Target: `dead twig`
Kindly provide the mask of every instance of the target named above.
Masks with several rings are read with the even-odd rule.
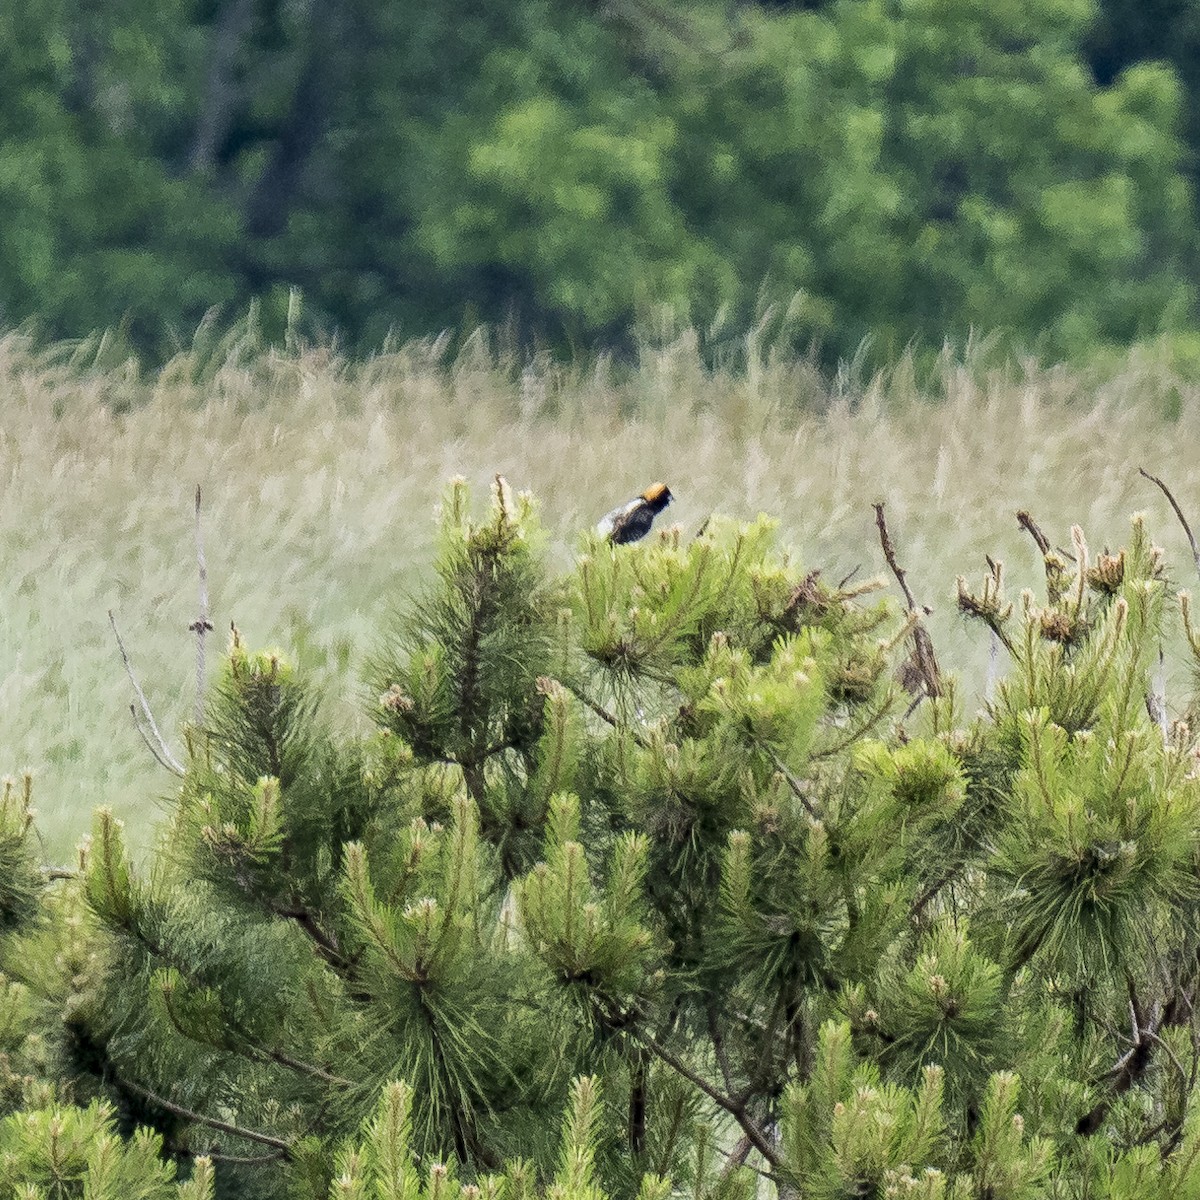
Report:
[[[146,732],[138,718],[137,710],[132,703],[130,706],[136,726],[159,763],[175,774],[181,776],[185,775],[185,770],[169,749],[159,730],[148,702],[133,669],[127,652],[117,626],[113,612],[109,610],[108,614],[126,672],[134,689],[143,715],[150,732]]]
[[[167,770],[177,773],[172,765],[163,755],[155,745],[150,735],[139,718],[136,705],[130,702],[129,709],[135,728],[153,757]]]
[[[195,493],[195,533],[198,570],[199,613],[197,619],[189,626],[189,630],[195,633],[197,638],[196,671],[195,723],[199,727],[203,722],[206,681],[206,648],[205,635],[214,628],[209,618],[208,578],[203,543],[201,516],[201,487],[197,485]]]
[[[1142,476],[1155,484],[1161,490],[1173,509],[1187,537],[1197,572],[1200,576],[1200,548],[1180,505],[1165,482],[1160,478],[1139,467],[1139,472]]]
[[[928,697],[935,698],[943,694],[942,680],[930,636],[923,624],[917,623],[911,632],[914,645],[913,662]],[[928,607],[918,605],[907,582],[905,570],[899,565],[887,526],[883,502],[876,502],[873,506],[885,560],[895,576],[907,603],[909,614],[918,618],[929,613]]]
[[[1164,651],[1160,642],[1158,654],[1158,663],[1153,683],[1154,691],[1146,698],[1150,717],[1158,723],[1165,743],[1169,736],[1169,721],[1166,704],[1166,672]],[[1162,491],[1176,515],[1187,537],[1197,572],[1200,576],[1200,548],[1181,507],[1170,489],[1162,479],[1139,467],[1139,474],[1152,482]]]

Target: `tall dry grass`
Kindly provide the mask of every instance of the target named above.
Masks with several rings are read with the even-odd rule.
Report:
[[[1025,506],[1064,544],[1072,521],[1082,523],[1095,547],[1122,540],[1131,511],[1145,509],[1183,584],[1191,582],[1191,556],[1163,497],[1136,474],[1139,464],[1164,476],[1200,522],[1200,392],[1144,352],[1093,378],[1061,368],[992,370],[947,360],[921,385],[910,361],[874,378],[859,378],[852,366],[830,381],[809,364],[754,351],[739,370],[706,370],[690,334],[644,348],[637,365],[568,368],[497,352],[478,334],[450,359],[439,342],[410,343],[354,364],[325,349],[263,350],[235,339],[208,350],[193,347],[152,375],[104,358],[104,345],[41,353],[20,333],[0,338],[0,759],[9,771],[30,766],[49,856],[64,856],[101,802],[127,818],[133,842],[145,848],[172,779],[150,759],[127,713],[130,693],[106,618],[114,610],[159,721],[175,740],[191,711],[196,577],[191,525],[193,488],[202,485],[212,608],[220,642],[233,619],[253,645],[280,645],[325,683],[335,717],[352,720],[359,666],[383,620],[421,583],[435,544],[434,506],[448,476],[463,475],[483,489],[496,472],[539,496],[557,560],[568,563],[577,535],[609,507],[661,477],[678,497],[668,516],[690,530],[715,509],[741,518],[771,512],[803,562],[833,574],[883,571],[870,502],[885,500],[895,543],[917,597],[935,607],[930,623],[940,654],[977,692],[986,651],[980,632],[962,627],[952,611],[955,575],[977,576],[985,550],[1007,560],[1013,583],[1040,578],[1034,547],[1017,529],[1013,511]]]

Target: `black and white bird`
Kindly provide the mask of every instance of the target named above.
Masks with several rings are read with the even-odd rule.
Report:
[[[614,544],[620,544],[638,541],[650,532],[654,519],[673,499],[669,487],[657,481],[632,500],[612,510],[597,524],[597,533]]]

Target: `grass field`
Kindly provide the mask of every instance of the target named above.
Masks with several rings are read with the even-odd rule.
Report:
[[[417,588],[433,551],[435,506],[447,478],[462,474],[482,492],[495,472],[537,494],[559,563],[569,563],[577,535],[608,508],[661,477],[678,497],[667,516],[691,530],[715,509],[741,518],[771,512],[802,561],[836,577],[859,565],[869,574],[883,571],[870,502],[884,499],[899,555],[918,599],[935,607],[931,626],[940,655],[977,697],[987,646],[953,614],[954,576],[978,576],[985,550],[1007,560],[1012,585],[1041,577],[1032,543],[1017,528],[1013,512],[1024,506],[1063,544],[1072,521],[1082,523],[1094,548],[1123,539],[1130,512],[1143,509],[1182,586],[1193,582],[1190,552],[1165,499],[1136,472],[1139,464],[1164,477],[1200,524],[1200,391],[1144,352],[1091,377],[1060,368],[992,371],[947,362],[922,388],[908,363],[875,378],[823,378],[810,364],[760,356],[741,372],[705,371],[689,335],[644,351],[637,366],[566,369],[495,353],[477,336],[451,359],[437,343],[413,343],[356,365],[320,348],[273,354],[236,342],[183,354],[151,377],[124,363],[105,363],[105,347],[38,353],[23,335],[0,337],[0,765],[13,772],[31,767],[47,857],[64,858],[102,802],[127,819],[132,843],[145,849],[174,782],[148,755],[127,712],[131,695],[107,621],[112,609],[163,729],[175,746],[193,703],[193,641],[187,630],[197,608],[191,496],[202,485],[212,613],[222,647],[231,618],[253,646],[278,645],[320,676],[338,718],[352,721],[361,662],[382,622]]]

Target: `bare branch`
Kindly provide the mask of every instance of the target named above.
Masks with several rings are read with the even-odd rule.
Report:
[[[773,1168],[778,1168],[780,1164],[778,1152],[747,1111],[744,1103],[726,1095],[689,1067],[647,1032],[634,1029],[634,1035],[665,1064],[704,1093],[720,1107],[732,1115],[756,1149]]]
[[[924,685],[925,694],[931,698],[942,695],[943,688],[939,669],[929,633],[922,624],[916,624],[911,632],[914,645],[913,662],[917,673]],[[931,611],[926,607],[918,605],[907,582],[906,573],[898,562],[885,519],[883,502],[877,502],[873,505],[885,560],[896,578],[905,598],[910,614],[918,617]]]
[[[1139,468],[1139,473],[1159,487],[1167,499],[1174,511],[1188,539],[1198,575],[1200,575],[1200,550],[1192,530],[1178,502],[1168,487],[1162,479],[1149,473],[1143,468]]]
[[[177,1116],[243,1139],[270,1146],[281,1152],[281,1157],[289,1158],[293,1148],[289,1142],[271,1135],[248,1129],[201,1114],[170,1101],[150,1090],[123,1077],[117,1077],[120,1087],[125,1088]]]
[[[113,612],[109,610],[108,615],[118,646],[126,672],[134,689],[157,749],[155,756],[163,766],[180,776],[185,775],[185,770],[168,748],[158,728],[147,700],[133,669],[127,652],[117,626]],[[150,741],[138,722],[136,710],[134,710],[134,720],[148,745]]]
[[[598,717],[613,728],[619,731],[623,729],[628,733],[636,744],[643,748],[648,748],[648,742],[634,730],[624,727],[617,717],[611,713],[601,705],[581,691],[567,684],[562,684],[565,688]]]
[[[206,650],[205,635],[214,629],[209,617],[208,576],[203,544],[201,514],[201,487],[197,485],[195,495],[195,531],[199,584],[199,615],[189,628],[197,636],[196,671],[195,723],[198,727],[203,723],[206,682]]]
[[[130,703],[129,710],[135,727],[152,756],[167,770],[174,772],[174,768],[166,760],[155,746],[149,734],[139,718],[135,704]]]

